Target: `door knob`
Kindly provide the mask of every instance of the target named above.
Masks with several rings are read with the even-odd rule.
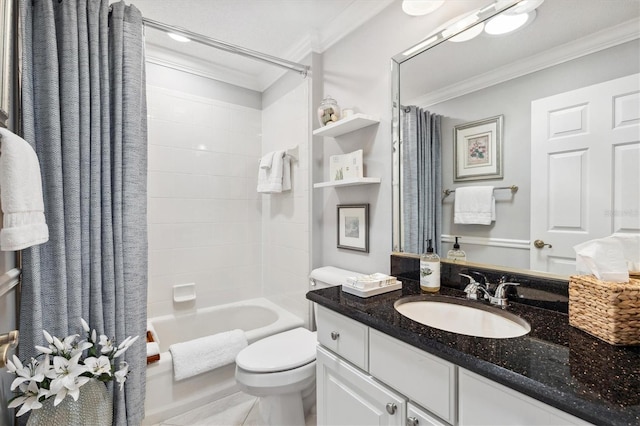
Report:
[[[537,239],[534,242],[534,246],[539,249],[545,248],[543,247],[545,246],[549,246],[547,247],[552,248],[552,245],[550,244],[545,243],[543,240]]]
[[[332,340],[336,341],[339,337],[339,332],[335,331],[332,331],[330,335]]]
[[[413,417],[408,417],[407,421],[406,426],[418,426],[419,424],[419,420],[415,417],[411,416]]]

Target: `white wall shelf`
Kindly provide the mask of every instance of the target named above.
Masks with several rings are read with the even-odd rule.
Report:
[[[362,177],[364,178],[348,179],[337,181],[324,182],[316,183],[312,186],[315,188],[336,187],[342,187],[359,185],[370,184],[378,184],[381,182],[381,178],[371,177]]]
[[[313,131],[313,135],[316,136],[333,137],[342,135],[380,122],[378,117],[373,116],[360,113],[357,113],[349,117],[342,119],[323,127],[317,129]]]

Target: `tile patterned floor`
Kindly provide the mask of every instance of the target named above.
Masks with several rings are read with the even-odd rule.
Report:
[[[222,399],[211,403],[186,413],[164,421],[157,426],[264,426],[260,419],[258,403],[258,398],[241,392],[238,392]],[[316,416],[315,411],[314,408],[305,420],[305,426],[316,426]]]

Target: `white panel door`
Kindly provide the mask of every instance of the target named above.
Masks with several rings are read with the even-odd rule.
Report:
[[[531,241],[540,240],[547,244],[541,248],[531,247],[530,269],[563,274],[575,273],[575,253],[572,247],[584,241],[617,233],[640,233],[640,125],[640,73],[541,99],[532,102],[531,179]]]
[[[318,346],[317,353],[317,413],[318,425],[370,426],[395,425],[399,426],[404,425],[406,418],[406,401],[399,395],[374,380],[371,376],[367,375],[322,347]]]

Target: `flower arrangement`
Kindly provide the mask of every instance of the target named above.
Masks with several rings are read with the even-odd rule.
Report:
[[[114,360],[123,354],[138,338],[129,336],[119,345],[105,335],[97,336],[96,330],[91,330],[85,320],[81,319],[82,326],[87,336],[83,341],[78,334],[67,336],[63,340],[51,335],[43,329],[44,338],[49,343],[48,347],[34,346],[40,353],[37,357],[44,356],[44,360],[40,361],[34,358],[23,364],[15,355],[7,363],[8,372],[17,376],[11,384],[11,390],[17,393],[7,407],[12,408],[22,405],[16,416],[20,416],[31,410],[42,408],[42,401],[55,396],[54,406],[58,405],[69,394],[76,402],[79,396],[80,387],[93,378],[103,382],[115,380],[122,389],[129,371],[127,362],[120,362],[117,371]]]

